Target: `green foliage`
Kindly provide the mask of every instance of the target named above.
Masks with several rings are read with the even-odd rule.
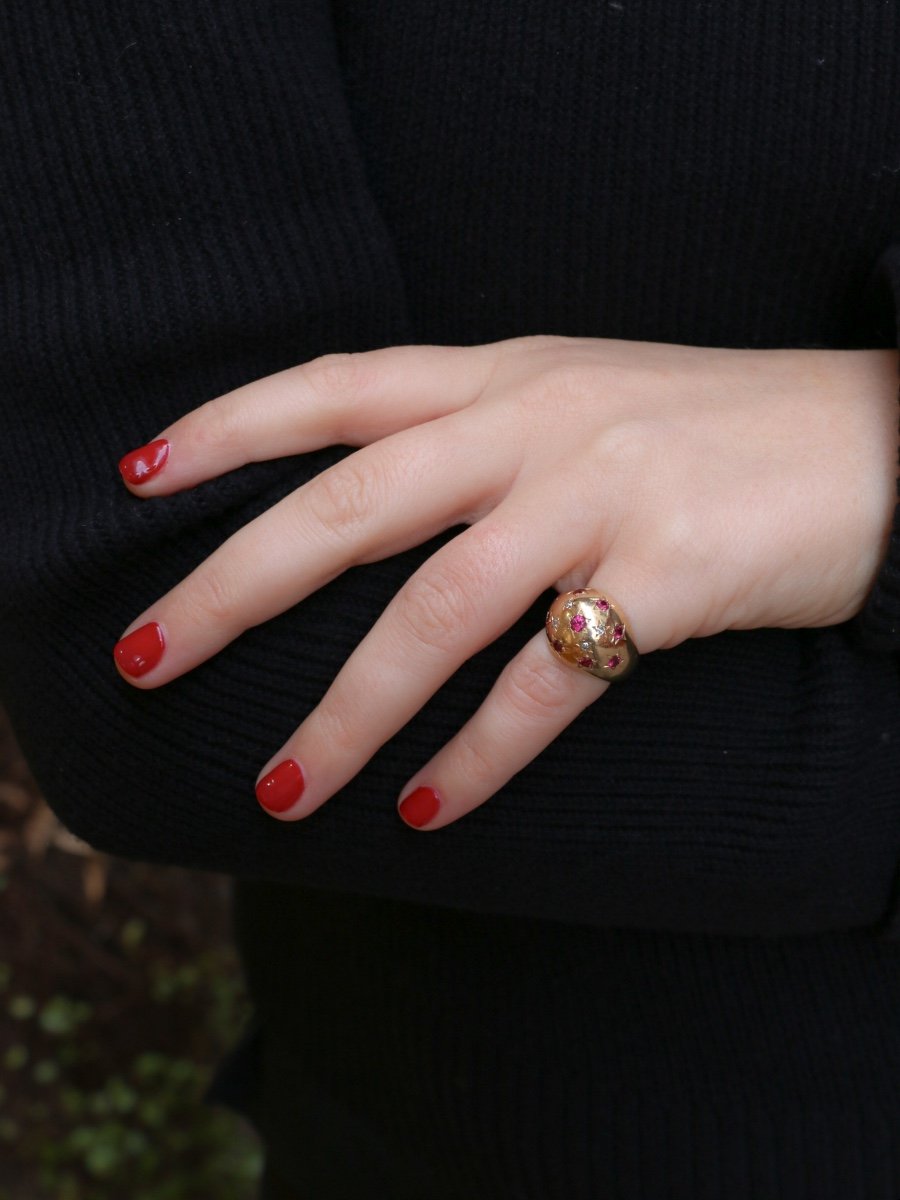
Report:
[[[226,947],[203,951],[187,962],[173,961],[147,942],[145,922],[130,918],[119,931],[118,942],[137,974],[141,1009],[109,1012],[111,1006],[71,995],[34,996],[8,967],[0,966],[0,992],[4,993],[7,1025],[19,1034],[0,1058],[0,1157],[32,1170],[36,1200],[240,1200],[252,1198],[262,1167],[262,1152],[254,1132],[226,1108],[203,1103],[213,1064],[239,1035],[248,1010],[233,953]],[[124,1057],[116,1044],[126,1030],[137,1049]]]
[[[10,1072],[17,1071],[27,1063],[29,1056],[28,1047],[21,1043],[15,1043],[6,1050],[3,1060],[3,1066]]]
[[[78,1025],[89,1018],[91,1014],[91,1006],[83,1001],[73,1001],[57,994],[45,1003],[40,1013],[39,1019],[40,1027],[45,1033],[62,1036],[74,1032]]]
[[[24,1020],[30,1017],[34,1014],[36,1007],[35,1001],[29,996],[22,994],[11,996],[7,1008],[10,1016],[17,1020]]]

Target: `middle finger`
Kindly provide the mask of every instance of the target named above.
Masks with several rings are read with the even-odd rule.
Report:
[[[537,493],[525,504],[508,500],[434,553],[398,591],[367,635],[357,644],[319,704],[257,779],[256,797],[272,816],[293,820],[310,814],[362,768],[372,755],[413,716],[462,663],[512,625],[542,591],[571,566],[582,546],[575,544],[577,534],[547,519],[547,501]]]

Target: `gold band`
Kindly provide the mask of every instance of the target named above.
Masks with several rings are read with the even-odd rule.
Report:
[[[579,588],[558,594],[547,612],[545,630],[552,649],[561,660],[574,668],[608,681],[620,681],[634,669],[639,658],[639,651],[630,637],[620,609],[604,592],[591,588]]]

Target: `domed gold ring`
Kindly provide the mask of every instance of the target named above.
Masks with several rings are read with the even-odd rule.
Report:
[[[619,682],[633,671],[640,657],[638,649],[629,634],[621,608],[605,592],[591,588],[579,588],[559,594],[551,604],[546,616],[545,629],[552,651],[564,662],[575,669],[589,673],[600,679]]]

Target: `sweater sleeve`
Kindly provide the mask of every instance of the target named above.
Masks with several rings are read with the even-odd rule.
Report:
[[[846,626],[852,644],[865,654],[892,657],[897,664],[898,678],[897,691],[900,695],[900,572],[900,450],[898,450],[897,505],[895,509],[887,548],[873,586],[861,610]],[[876,323],[881,313],[885,328],[885,342],[892,334],[900,347],[900,241],[891,243],[879,257],[873,269],[866,292]],[[900,868],[898,868],[885,913],[879,926],[879,935],[885,940],[900,940]],[[893,729],[885,729],[884,737],[895,737],[900,713],[893,712]]]
[[[879,572],[861,610],[849,624],[849,631],[859,647],[877,653],[900,654],[900,404],[898,404],[898,468],[897,487],[898,503],[895,509],[889,541]],[[878,260],[873,271],[869,293],[873,300],[873,311],[889,314],[894,320],[890,332],[900,346],[900,243],[894,243],[887,248]],[[898,400],[900,400],[900,383],[898,383]]]
[[[877,926],[887,917],[900,849],[900,692],[896,648],[897,542],[864,619],[871,646],[855,645],[844,628],[728,632],[645,657],[635,675],[588,708],[519,774],[474,813],[433,834],[413,833],[395,813],[399,789],[475,711],[505,664],[541,625],[552,593],[541,594],[501,637],[468,660],[350,782],[306,820],[288,824],[266,817],[252,795],[259,768],[318,702],[350,652],[411,573],[459,529],[385,560],[351,568],[274,620],[249,629],[207,662],[157,690],[130,688],[112,667],[112,647],[125,625],[252,519],[349,451],[347,446],[251,465],[171,497],[142,502],[121,487],[117,458],[208,398],[318,354],[413,342],[415,334],[395,240],[373,197],[340,86],[325,5],[126,3],[81,6],[50,0],[46,4],[0,6],[1,163],[0,234],[5,266],[0,304],[0,692],[36,780],[63,823],[95,847],[126,857],[402,900],[590,925],[767,935]],[[561,332],[569,310],[569,290],[554,293]]]

